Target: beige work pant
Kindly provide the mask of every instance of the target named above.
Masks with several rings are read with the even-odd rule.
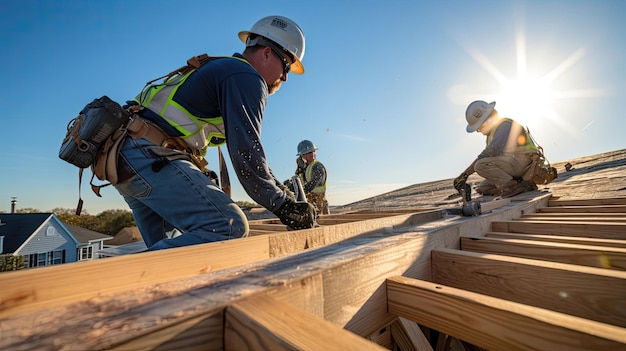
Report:
[[[515,177],[521,177],[527,167],[532,161],[529,156],[522,154],[507,155],[483,158],[477,161],[474,168],[477,173],[486,179],[476,186],[476,191],[482,194],[488,195],[497,189],[500,189],[508,183]]]

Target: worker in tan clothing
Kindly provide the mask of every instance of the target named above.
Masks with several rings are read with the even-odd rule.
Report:
[[[528,130],[512,119],[501,117],[495,109],[495,102],[488,103],[484,101],[473,101],[466,110],[466,119],[468,124],[465,130],[469,133],[477,131],[486,136],[486,147],[466,169],[452,183],[457,190],[463,189],[468,177],[475,172],[486,179],[476,186],[476,191],[483,195],[510,197],[528,191],[537,189],[536,184],[522,179],[523,174],[532,161],[530,156],[537,153],[537,147],[530,136]]]

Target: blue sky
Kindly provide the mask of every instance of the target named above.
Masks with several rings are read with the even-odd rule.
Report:
[[[626,24],[626,0],[466,1],[401,1],[397,0],[327,1],[117,1],[64,1],[0,0],[0,101],[3,111],[0,145],[0,211],[9,211],[11,198],[17,197],[18,207],[46,211],[57,207],[74,208],[78,198],[78,169],[57,158],[67,124],[90,100],[105,95],[122,102],[135,96],[148,81],[183,65],[187,58],[197,54],[228,55],[243,50],[236,34],[266,15],[284,15],[296,21],[306,34],[305,75],[291,75],[278,93],[271,96],[265,112],[262,139],[271,168],[280,180],[288,179],[295,169],[296,145],[302,139],[310,139],[319,147],[318,158],[326,165],[329,175],[327,196],[331,205],[342,205],[417,183],[456,177],[484,147],[484,136],[465,133],[465,109],[473,99],[496,101],[500,113],[527,125],[552,162],[625,148],[626,117],[622,116],[626,95]],[[108,209],[129,209],[114,187],[103,188],[103,198],[94,197],[88,185],[89,171],[83,179],[82,194],[85,210],[94,215]],[[250,201],[230,170],[234,200]],[[209,167],[218,168],[216,150],[209,150]]]

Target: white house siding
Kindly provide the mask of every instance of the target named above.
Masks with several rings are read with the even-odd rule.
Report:
[[[15,254],[24,255],[47,253],[53,251],[58,251],[65,250],[65,262],[73,262],[77,261],[77,254],[76,243],[71,236],[67,234],[65,229],[60,226],[56,221],[51,221],[49,218],[28,241]],[[54,234],[49,236],[48,228],[50,227],[54,228]]]

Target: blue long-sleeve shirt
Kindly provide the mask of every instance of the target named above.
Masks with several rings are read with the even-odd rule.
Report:
[[[279,182],[270,170],[261,141],[261,129],[264,109],[268,99],[268,87],[264,79],[249,63],[233,58],[224,58],[207,62],[187,78],[174,95],[173,100],[178,103],[194,115],[201,118],[223,117],[227,147],[234,171],[247,194],[256,202],[274,213],[284,203],[286,194],[277,186]],[[142,117],[154,123],[173,137],[182,135],[155,112],[145,109],[140,112]],[[235,54],[233,56],[243,59],[243,55]]]

